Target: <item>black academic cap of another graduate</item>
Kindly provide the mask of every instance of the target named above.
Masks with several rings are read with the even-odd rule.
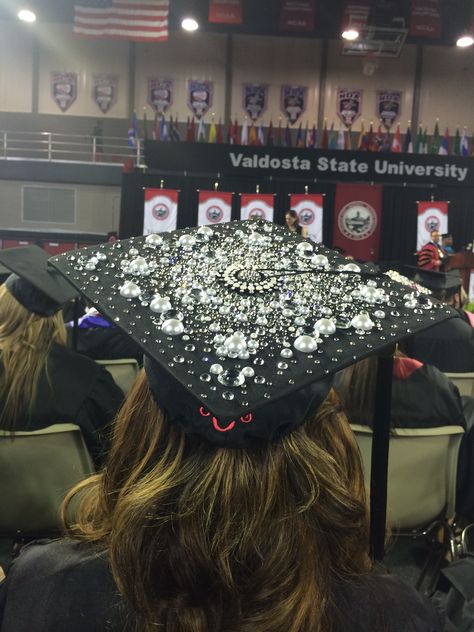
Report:
[[[9,291],[20,304],[28,310],[41,316],[50,316],[59,311],[64,303],[78,296],[78,292],[67,280],[48,264],[48,254],[38,246],[23,247],[0,250],[0,264],[12,272],[6,280],[5,284]]]
[[[133,238],[54,257],[49,261],[108,318],[134,339],[146,355],[145,367],[154,397],[169,419],[189,434],[196,434],[217,445],[232,448],[245,447],[263,441],[273,441],[300,425],[326,399],[334,372],[392,345],[397,341],[453,316],[447,308],[375,271],[371,266],[353,263],[321,245],[311,243],[277,225],[259,220],[207,226]]]
[[[446,272],[441,272],[422,269],[423,270],[417,269],[414,279],[415,283],[419,284],[435,293],[440,292],[444,292],[448,296],[452,295],[459,289],[462,284],[462,280],[458,270],[453,270]]]

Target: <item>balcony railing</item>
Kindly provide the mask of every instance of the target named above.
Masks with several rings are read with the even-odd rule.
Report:
[[[126,138],[120,137],[103,137],[83,135],[45,132],[0,131],[0,141],[1,145],[0,158],[14,160],[30,160],[62,162],[91,163],[111,165],[122,165],[132,159],[137,167],[144,165],[143,154],[143,142],[138,138],[135,146],[130,146]]]

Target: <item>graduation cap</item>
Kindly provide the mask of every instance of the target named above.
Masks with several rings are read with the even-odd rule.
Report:
[[[11,272],[5,282],[6,287],[16,300],[29,311],[42,316],[50,316],[60,310],[63,304],[77,296],[78,292],[67,280],[54,269],[49,266],[47,253],[37,246],[22,247],[0,250],[0,265]]]
[[[50,262],[94,304],[100,312],[125,331],[140,346],[147,357],[145,366],[153,395],[172,423],[177,423],[187,434],[198,434],[214,444],[227,447],[245,447],[261,440],[272,441],[296,428],[324,400],[331,385],[331,376],[341,369],[453,314],[444,307],[374,271],[371,266],[355,264],[320,245],[313,244],[271,223],[255,220],[196,228],[99,245],[98,252],[86,249],[52,258]]]
[[[462,280],[458,270],[452,270],[445,272],[440,272],[432,270],[420,269],[418,267],[414,279],[415,282],[435,293],[444,292],[445,296],[449,297],[457,292],[462,284]]]

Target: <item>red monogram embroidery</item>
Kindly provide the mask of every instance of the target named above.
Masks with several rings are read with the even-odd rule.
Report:
[[[212,422],[214,429],[220,432],[226,432],[231,430],[235,427],[236,423],[233,419],[227,426],[223,427],[220,425],[218,419],[212,415]],[[253,421],[253,415],[250,411],[247,415],[239,417],[241,422],[247,424]],[[200,415],[204,417],[211,417],[211,413],[205,409],[201,406],[199,410]]]

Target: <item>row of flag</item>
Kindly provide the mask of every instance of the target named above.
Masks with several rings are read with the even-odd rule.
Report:
[[[376,130],[371,122],[367,130],[363,123],[356,143],[349,131],[342,127],[336,130],[333,122],[328,129],[326,120],[320,135],[315,124],[310,128],[307,122],[304,129],[301,122],[295,136],[288,123],[283,128],[280,120],[278,126],[274,127],[272,120],[265,130],[261,123],[257,125],[246,118],[240,127],[237,120],[230,120],[225,132],[221,120],[216,123],[214,119],[206,126],[202,117],[197,123],[193,117],[187,119],[185,134],[181,134],[177,117],[169,116],[168,120],[163,116],[155,115],[150,134],[149,123],[144,112],[143,127],[143,140],[168,141],[177,142],[183,140],[188,142],[227,143],[236,145],[267,146],[306,148],[318,148],[332,150],[354,150],[378,152],[429,154],[467,156],[474,155],[474,135],[470,143],[465,127],[461,132],[458,127],[452,139],[448,127],[441,136],[437,120],[432,134],[428,136],[428,130],[420,125],[415,135],[409,125],[402,136],[399,124],[394,134],[384,131],[379,123]],[[128,144],[136,148],[139,135],[137,114],[133,113],[128,133]]]

